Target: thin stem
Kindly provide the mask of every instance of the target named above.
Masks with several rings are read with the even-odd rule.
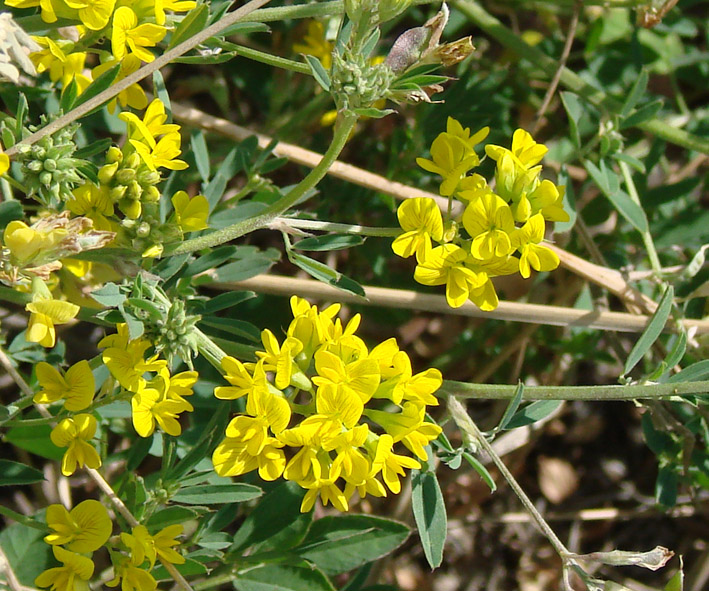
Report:
[[[222,48],[231,51],[235,51],[238,56],[247,58],[257,62],[303,74],[312,75],[312,71],[307,64],[288,59],[241,45],[228,42],[221,42],[216,45]]]
[[[541,531],[549,541],[566,565],[571,554],[536,508],[497,453],[472,420],[463,406],[454,396],[448,396],[448,408],[454,421],[464,436],[468,438],[473,446],[479,445],[488,455],[491,459]]]
[[[489,35],[497,40],[504,46],[535,65],[549,77],[553,77],[558,65],[556,59],[552,58],[536,47],[531,46],[484,9],[479,3],[468,0],[453,0],[452,4]],[[709,140],[687,132],[656,118],[638,124],[636,127],[682,147],[704,153],[709,155]],[[596,106],[614,113],[620,112],[622,104],[602,91],[593,87],[568,68],[562,68],[560,81],[563,86],[583,97]]]
[[[167,246],[165,250],[167,255],[175,255],[188,253],[223,244],[266,226],[296,203],[323,178],[344,147],[357,120],[357,114],[346,112],[337,126],[331,144],[320,161],[302,181],[287,194],[269,207],[260,215],[209,234],[185,241],[175,248]]]
[[[658,276],[660,276],[662,269],[654,243],[652,236],[649,230],[641,232],[642,239],[648,254],[653,272]],[[624,162],[620,160],[619,166],[630,197],[638,206],[642,207],[640,199],[628,165]]]
[[[246,16],[271,0],[251,0],[250,2],[225,16],[205,29],[200,31],[185,41],[170,49],[150,63],[112,85],[107,89],[42,128],[21,141],[21,145],[32,145],[42,138],[55,132],[69,124],[77,120],[116,96],[125,89],[143,79],[199,45],[219,32],[237,22],[245,20]],[[12,157],[17,151],[17,144],[5,152]]]
[[[12,520],[32,528],[40,530],[44,532],[48,532],[48,527],[44,524],[30,517],[14,511],[0,504],[0,514],[1,514]]]
[[[525,386],[523,400],[583,400],[606,401],[624,401],[648,399],[667,399],[675,396],[690,395],[702,395],[709,394],[709,381],[686,382],[654,384],[581,386]],[[516,385],[471,384],[445,380],[437,393],[439,397],[446,396],[455,396],[461,399],[512,399],[516,389]]]
[[[275,227],[282,225],[296,229],[343,233],[357,235],[377,237],[395,237],[402,233],[402,228],[386,227],[372,227],[315,220],[311,220],[283,217],[278,217],[273,220],[271,225]]]

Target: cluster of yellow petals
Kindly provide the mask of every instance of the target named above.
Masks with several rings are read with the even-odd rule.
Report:
[[[109,335],[99,342],[99,347],[106,347],[102,354],[103,362],[120,385],[131,394],[132,419],[135,430],[142,437],[149,437],[158,426],[165,432],[174,436],[180,435],[182,431],[178,416],[185,411],[191,412],[194,407],[184,398],[193,394],[193,387],[199,377],[197,371],[185,371],[172,375],[167,367],[167,361],[159,358],[157,354],[146,356],[147,351],[153,346],[146,338],[131,339],[126,324],[118,324],[116,334]]]
[[[439,404],[433,393],[441,386],[442,376],[436,368],[414,375],[408,354],[400,350],[395,339],[389,339],[371,350],[355,334],[361,318],[356,314],[345,326],[336,316],[341,306],[333,305],[321,311],[295,295],[291,300],[293,319],[281,343],[268,329],[262,332],[263,351],[257,351],[258,362],[245,364],[227,355],[221,363],[229,386],[216,387],[216,398],[232,400],[246,397],[245,412],[233,418],[226,430],[226,437],[215,450],[212,459],[217,475],[236,476],[258,469],[261,479],[272,481],[282,476],[297,483],[307,491],[301,506],[302,511],[310,510],[319,496],[324,504],[330,503],[341,511],[347,511],[352,494],[386,496],[387,489],[396,494],[401,490],[400,478],[407,469],[420,468],[419,460],[428,460],[426,446],[441,433],[440,427],[425,420],[426,407]],[[397,444],[407,448],[416,458],[394,452]]]
[[[488,136],[489,128],[484,128],[473,134],[454,119],[449,117],[446,130],[435,139],[431,147],[431,159],[418,158],[417,162],[421,167],[442,177],[439,191],[442,196],[459,199],[465,206],[461,215],[445,221],[435,200],[431,198],[413,198],[402,203],[397,212],[403,233],[393,241],[392,250],[403,258],[415,256],[418,263],[413,276],[419,283],[430,286],[445,285],[447,301],[451,307],[461,307],[468,299],[485,311],[494,310],[499,302],[492,278],[519,272],[526,279],[532,271],[552,271],[560,262],[555,252],[543,245],[545,221],[566,221],[570,218],[563,208],[564,188],[539,178],[542,167],[538,164],[546,153],[548,148],[535,142],[529,133],[519,128],[514,134],[511,149],[493,145],[485,146],[486,155],[497,162],[494,190],[480,174],[467,174],[481,162],[474,147]]]

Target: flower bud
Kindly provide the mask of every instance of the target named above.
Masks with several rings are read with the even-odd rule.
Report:
[[[160,191],[154,186],[150,186],[143,190],[142,198],[145,202],[150,203],[154,203],[160,201]]]
[[[116,182],[122,185],[127,185],[136,179],[136,171],[132,168],[122,168],[116,172],[115,177]]]
[[[110,146],[106,153],[106,164],[118,163],[122,162],[123,158],[123,152],[119,148],[115,146]]]
[[[49,172],[54,172],[57,168],[57,164],[56,160],[52,159],[46,159],[43,163],[43,169]]]
[[[148,169],[144,169],[139,172],[137,176],[137,179],[140,184],[144,186],[149,185],[155,185],[159,183],[161,179],[161,176],[159,172]]]
[[[143,191],[142,187],[135,181],[131,181],[128,185],[127,192],[126,196],[131,199],[136,199],[134,200],[140,199]]]
[[[140,166],[141,160],[138,154],[134,152],[125,158],[124,168],[129,168],[136,169]]]
[[[136,235],[139,237],[144,238],[150,235],[151,229],[150,225],[146,222],[142,221],[139,225],[136,230]]]
[[[53,174],[47,171],[43,171],[45,172],[40,173],[38,179],[40,184],[48,188],[49,188],[52,183],[53,179]]]
[[[39,172],[43,170],[43,162],[40,160],[33,160],[26,164],[28,170],[29,170],[33,172]]]
[[[98,178],[101,184],[109,184],[111,183],[118,168],[118,162],[113,162],[115,163],[108,164],[101,167],[98,172]]]
[[[112,201],[117,201],[123,198],[127,190],[127,186],[118,186],[113,188],[109,191],[109,195]]]

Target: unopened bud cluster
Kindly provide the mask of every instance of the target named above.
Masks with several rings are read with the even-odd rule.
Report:
[[[155,351],[162,354],[169,359],[175,356],[185,360],[192,359],[197,353],[197,347],[193,337],[196,325],[202,318],[198,315],[191,315],[187,313],[184,301],[180,300],[175,300],[161,319],[157,320],[146,332],[149,339],[155,346]]]
[[[73,137],[79,125],[74,124],[66,127],[50,136],[45,136],[32,146],[19,145],[17,159],[22,165],[21,169],[24,177],[28,196],[37,198],[43,205],[57,207],[60,202],[71,198],[73,189],[84,182],[84,178],[80,171],[81,167],[88,164],[86,161],[72,157],[76,149]],[[30,126],[30,131],[36,131],[35,126]],[[48,122],[43,119],[41,128]]]
[[[140,217],[145,204],[156,203],[160,200],[160,193],[156,186],[161,181],[160,172],[150,170],[142,161],[139,155],[134,152],[126,155],[118,148],[114,146],[107,151],[106,158],[106,164],[99,170],[98,177],[102,188],[109,195],[111,199],[128,218],[133,219]]]
[[[378,100],[386,96],[389,87],[394,78],[394,74],[386,64],[372,64],[362,55],[347,55],[343,57],[336,53],[333,57],[332,76],[332,89],[336,102],[340,108],[353,109],[370,106]]]

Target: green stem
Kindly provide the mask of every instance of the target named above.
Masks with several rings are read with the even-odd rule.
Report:
[[[329,16],[340,15],[344,13],[344,0],[335,0],[327,2],[314,3],[303,5],[267,8],[256,10],[244,21],[253,22],[268,22],[279,21],[287,19],[295,19],[316,18]],[[418,5],[431,4],[440,0],[416,0],[411,4]]]
[[[542,532],[547,538],[565,563],[571,554],[542,516],[516,480],[497,453],[473,421],[461,403],[453,396],[449,396],[447,403],[451,416],[463,435],[464,441],[470,445],[473,451],[478,446],[484,450],[496,466],[509,485],[518,497],[524,507]]]
[[[536,66],[551,78],[556,73],[558,66],[557,60],[547,55],[539,49],[528,44],[486,11],[478,3],[467,0],[455,0],[451,3],[479,27],[506,47]],[[672,126],[658,119],[654,119],[640,123],[636,127],[682,147],[709,155],[709,139],[702,138]],[[579,76],[568,68],[563,67],[559,83],[568,89],[578,94],[596,106],[614,113],[620,112],[623,103],[588,84]]]
[[[226,243],[258,229],[265,227],[295,204],[323,178],[344,147],[357,120],[357,114],[346,112],[337,126],[331,144],[316,167],[295,187],[291,191],[269,207],[261,214],[252,218],[206,235],[185,241],[178,246],[165,248],[166,255],[177,255],[196,251]]]
[[[228,355],[210,338],[199,329],[195,329],[196,332],[195,337],[199,352],[204,356],[211,365],[221,372],[223,372],[221,365],[222,359]]]
[[[312,75],[312,71],[307,64],[284,58],[241,45],[229,42],[218,42],[218,46],[229,51],[235,51],[238,56],[244,57],[261,63],[307,75]]]
[[[0,513],[12,520],[32,528],[37,529],[43,532],[49,532],[48,527],[44,524],[39,522],[34,519],[16,512],[0,504]]]
[[[670,398],[674,396],[709,394],[709,381],[695,381],[691,382],[665,383],[657,384],[580,386],[533,386],[525,387],[523,399],[528,401],[537,400],[578,400],[615,401]],[[445,380],[437,393],[439,397],[454,395],[462,399],[513,399],[517,385],[471,384]]]
[[[315,220],[308,220],[295,218],[279,217],[273,220],[273,224],[282,224],[291,228],[306,230],[343,233],[357,235],[377,237],[396,237],[402,233],[402,228],[376,227],[372,227]]]
[[[662,271],[661,266],[650,230],[646,230],[641,233],[642,238],[650,260],[651,267],[656,275],[659,277]],[[630,197],[636,204],[642,208],[642,204],[630,171],[628,164],[620,160],[619,166]]]

